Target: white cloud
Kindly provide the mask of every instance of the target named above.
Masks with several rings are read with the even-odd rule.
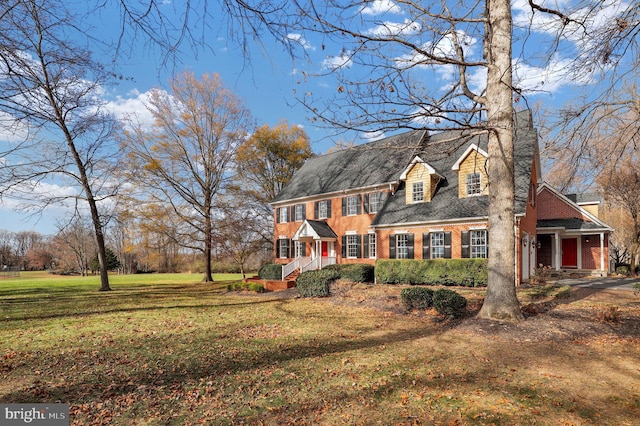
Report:
[[[372,16],[388,13],[400,14],[402,11],[400,7],[394,2],[390,0],[375,0],[368,3],[369,4],[361,9],[361,13],[365,15],[374,15]]]
[[[434,64],[438,65],[437,70],[443,70],[448,73],[447,69],[448,65],[443,65],[437,62],[437,58],[456,58],[455,40],[461,45],[465,58],[470,59],[475,53],[478,39],[468,35],[462,31],[458,31],[455,37],[451,34],[446,35],[435,44],[431,41],[424,44],[420,47],[421,51],[414,51],[410,53],[396,58],[396,64],[402,68],[408,68],[414,66],[426,66]],[[430,55],[435,57],[433,60]]]
[[[353,64],[351,57],[351,52],[347,51],[348,52],[344,52],[338,56],[328,57],[323,60],[321,64],[322,68],[325,69],[335,70],[341,68],[350,68]]]
[[[363,132],[361,136],[369,142],[370,142],[382,139],[386,137],[385,133],[382,131],[377,130],[379,131]]]
[[[114,101],[109,101],[106,105],[107,110],[114,114],[116,118],[123,121],[134,120],[145,128],[149,128],[153,125],[154,121],[153,115],[147,108],[148,101],[151,94],[150,91],[144,92],[133,90],[125,96],[118,96]]]
[[[365,33],[374,36],[408,36],[417,34],[422,28],[421,24],[415,21],[406,19],[401,23],[387,21],[366,31]]]
[[[315,47],[310,44],[301,34],[295,33],[290,33],[286,35],[287,40],[294,42],[298,44],[306,50],[315,50]]]

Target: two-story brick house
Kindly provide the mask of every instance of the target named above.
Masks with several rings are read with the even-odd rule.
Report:
[[[284,276],[295,270],[317,269],[332,263],[375,263],[376,259],[399,258],[419,259],[487,257],[490,235],[487,218],[488,203],[486,135],[471,131],[446,131],[430,135],[425,131],[411,131],[308,160],[273,201],[275,220],[275,262],[285,264]],[[578,204],[541,183],[537,136],[528,110],[515,115],[515,210],[517,247],[516,268],[518,282],[529,278],[540,261],[557,269],[564,267],[607,271],[607,255],[609,227]],[[575,250],[577,261],[565,263],[564,251]],[[565,210],[557,208],[556,204],[568,205]],[[576,240],[575,247],[564,239]]]

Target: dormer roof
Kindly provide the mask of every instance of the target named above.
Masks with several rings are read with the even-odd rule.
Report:
[[[452,170],[457,171],[459,170],[460,165],[467,157],[470,153],[474,151],[482,155],[483,157],[488,158],[488,153],[483,149],[479,147],[474,143],[472,143],[457,160],[452,166]]]

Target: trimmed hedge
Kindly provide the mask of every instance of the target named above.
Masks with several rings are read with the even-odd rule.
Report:
[[[401,291],[401,301],[406,310],[414,310],[412,309],[427,310],[433,306],[433,298],[434,292],[432,289],[423,287],[409,287],[411,288],[406,288]]]
[[[330,295],[329,288],[329,284],[339,278],[339,274],[335,270],[327,269],[303,272],[296,280],[296,289],[301,297],[327,297]]]
[[[265,264],[260,268],[258,272],[258,276],[262,279],[267,280],[282,280],[282,264]]]
[[[467,301],[463,296],[453,290],[445,289],[437,289],[433,295],[433,306],[437,312],[448,317],[455,318],[459,318],[464,317],[466,313]]]
[[[453,286],[482,287],[487,285],[488,273],[487,259],[431,259],[427,260],[411,259],[381,259],[376,261],[375,272],[376,282],[384,284],[437,285]]]
[[[259,293],[264,293],[265,289],[263,285],[258,283],[251,283],[238,282],[232,283],[227,285],[227,290],[232,291],[253,291]]]
[[[336,264],[332,265],[328,265],[322,269],[326,270],[333,270],[337,272],[340,278],[359,283],[371,283],[374,279],[374,266],[367,264]]]

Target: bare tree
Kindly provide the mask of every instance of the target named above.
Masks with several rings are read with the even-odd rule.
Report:
[[[58,224],[58,232],[54,239],[60,249],[56,255],[57,263],[66,265],[67,269],[78,272],[83,276],[87,275],[90,268],[90,262],[96,251],[96,243],[93,234],[91,225],[79,217],[75,217],[72,221]]]
[[[79,36],[76,23],[60,1],[15,0],[0,3],[2,26],[0,33],[0,111],[10,118],[11,126],[17,123],[29,131],[22,143],[13,143],[2,155],[5,163],[0,176],[0,193],[38,202],[40,208],[69,199],[86,201],[91,218],[100,261],[100,291],[110,290],[105,262],[105,251],[103,230],[105,218],[100,214],[100,202],[113,193],[112,182],[109,178],[113,163],[111,159],[116,155],[111,138],[115,123],[103,109],[98,95],[102,89],[106,73],[99,63],[93,60],[89,51],[73,42],[72,34]],[[57,194],[53,191],[42,191],[43,186],[61,183],[77,187],[79,192]]]
[[[252,125],[250,113],[233,93],[226,89],[217,75],[205,75],[199,80],[191,73],[185,73],[171,81],[171,94],[158,89],[152,94],[148,107],[156,121],[150,130],[136,123],[124,134],[123,150],[127,153],[131,178],[145,187],[151,200],[170,206],[173,211],[183,222],[186,228],[178,242],[193,249],[199,250],[204,254],[205,268],[204,282],[213,282],[211,264],[215,214],[218,208],[219,197],[228,186],[231,177],[229,172],[239,144],[246,139]]]

